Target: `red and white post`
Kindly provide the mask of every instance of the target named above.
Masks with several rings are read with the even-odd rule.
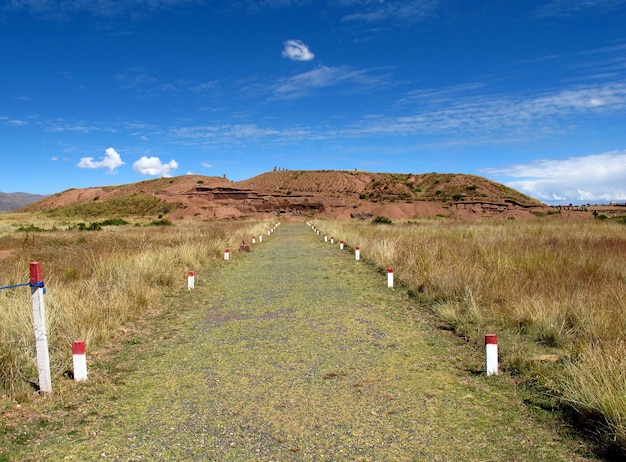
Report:
[[[360,247],[357,246],[355,249],[355,260],[358,261],[360,260]]]
[[[87,367],[85,349],[85,341],[73,341],[72,344],[73,366],[74,372],[74,381],[87,381]]]
[[[255,244],[256,243],[256,239],[253,235],[252,240],[252,244]]]
[[[194,289],[195,285],[195,274],[193,271],[189,271],[188,274],[188,290],[190,290]]]
[[[498,374],[498,349],[497,334],[486,334],[485,337],[486,359],[486,372],[487,376],[496,375]]]
[[[394,274],[393,269],[389,268],[387,272],[387,284],[388,288],[393,288],[394,284]]]
[[[342,240],[340,240],[340,250],[343,250],[344,248],[344,241]]]
[[[330,241],[331,244],[334,244],[334,237],[331,236]]]
[[[229,249],[225,249],[224,254],[224,259],[225,261],[229,261],[230,259],[230,253]]]
[[[48,343],[44,299],[44,291],[41,262],[30,262],[30,277],[31,295],[35,337],[36,347],[37,365],[39,378],[39,389],[41,393],[52,393]]]

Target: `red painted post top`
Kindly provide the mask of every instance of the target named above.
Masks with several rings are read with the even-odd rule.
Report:
[[[225,249],[225,253],[229,253],[229,249]]]
[[[391,268],[389,268],[388,271],[388,273],[393,273],[393,269]]]
[[[194,272],[193,271],[189,271],[188,274],[189,277],[193,277],[194,276]]]
[[[78,355],[85,354],[85,342],[83,341],[73,341],[72,344],[72,354],[74,355]]]
[[[355,250],[360,250],[360,247],[356,246],[358,247],[355,247]]]
[[[30,282],[31,284],[35,284],[39,283],[43,281],[41,263],[39,262],[31,262],[30,265]]]
[[[486,334],[485,337],[485,345],[492,344],[498,345],[497,344],[497,335],[495,334]]]

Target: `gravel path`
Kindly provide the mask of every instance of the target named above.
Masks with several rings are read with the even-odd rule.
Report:
[[[353,460],[374,461],[397,460],[586,460],[578,452],[578,442],[559,433],[546,412],[523,405],[523,396],[506,377],[489,378],[467,371],[461,356],[471,350],[449,334],[429,327],[404,291],[386,288],[386,276],[333,245],[324,243],[304,223],[283,225],[248,254],[234,252],[230,262],[220,262],[220,269],[209,268],[196,274],[196,289],[170,299],[172,319],[117,366],[120,380],[92,403],[93,415],[74,436],[47,440],[38,450],[49,460],[104,460],[127,461],[150,460]]]

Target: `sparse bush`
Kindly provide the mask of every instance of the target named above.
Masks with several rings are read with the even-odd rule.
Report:
[[[16,232],[45,232],[46,230],[37,226],[30,224],[28,225],[23,225],[16,229]]]
[[[147,226],[170,226],[174,224],[169,220],[167,219],[161,219],[159,220],[155,220],[148,223]]]
[[[386,217],[382,216],[376,216],[372,221],[372,223],[377,224],[385,224],[390,225],[392,224],[392,220]]]

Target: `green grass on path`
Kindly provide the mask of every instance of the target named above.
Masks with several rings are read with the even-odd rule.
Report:
[[[284,224],[248,254],[235,252],[230,261],[196,273],[196,289],[168,298],[168,315],[160,320],[149,336],[125,346],[128,353],[93,365],[96,379],[76,387],[81,418],[79,425],[50,433],[37,447],[24,447],[21,460],[103,460],[126,461],[151,460],[351,460],[374,461],[399,460],[562,461],[585,460],[583,444],[567,434],[547,411],[524,404],[524,395],[506,375],[488,378],[467,368],[480,368],[482,359],[450,334],[433,328],[402,290],[386,288],[386,277],[334,245],[326,244],[303,224]],[[113,384],[97,378],[108,374],[115,377]]]

